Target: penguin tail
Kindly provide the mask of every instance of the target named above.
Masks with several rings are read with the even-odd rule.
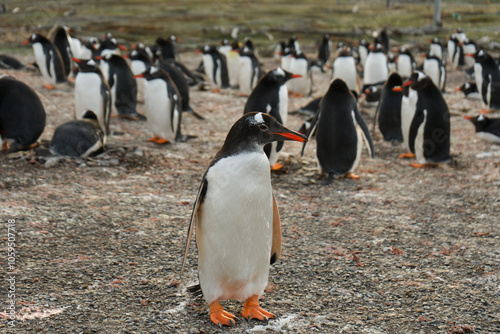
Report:
[[[193,285],[188,287],[187,290],[189,294],[196,299],[200,299],[203,297],[203,293],[201,289],[201,285],[199,283],[195,285]]]
[[[327,174],[327,177],[322,184],[323,186],[327,186],[331,184],[335,178],[335,173],[331,173],[331,172]]]
[[[201,120],[205,120],[205,118],[201,115],[195,111],[189,106],[188,107],[185,111],[190,113],[191,114],[196,118]]]

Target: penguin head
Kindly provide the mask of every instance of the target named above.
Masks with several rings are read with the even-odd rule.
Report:
[[[491,120],[487,117],[482,114],[478,115],[480,116],[473,117],[469,116],[464,116],[464,119],[468,120],[472,122],[476,129],[476,131],[479,131],[484,129],[487,127]]]
[[[143,78],[147,80],[148,81],[156,79],[161,79],[168,80],[168,75],[162,70],[154,66],[148,66],[144,72],[140,74],[134,75],[134,78]]]
[[[395,72],[392,72],[386,81],[385,86],[392,89],[393,87],[400,86],[404,83],[403,82],[402,78],[399,73]]]
[[[268,72],[261,80],[264,80],[271,83],[276,83],[280,85],[282,85],[289,80],[293,78],[299,78],[302,76],[300,75],[296,75],[282,69],[282,68],[279,67],[275,69]]]
[[[307,139],[305,136],[286,128],[273,117],[268,114],[260,112],[251,112],[242,116],[239,120],[234,123],[227,136],[223,148],[229,149],[229,147],[242,149],[255,147],[256,145],[262,148],[265,145],[274,141],[292,140],[306,143]]]
[[[87,109],[82,111],[82,118],[85,119],[93,120],[98,121],[98,118],[94,111]]]
[[[409,86],[413,89],[417,90],[422,88],[430,83],[433,84],[431,79],[424,73],[420,71],[414,71],[408,79],[403,83],[403,87],[407,87]]]
[[[24,41],[21,43],[24,45],[30,43],[34,43],[41,42],[43,38],[43,36],[35,33],[28,38]]]
[[[87,60],[83,59],[72,58],[72,59],[77,65],[80,71],[85,72],[95,72],[98,70],[98,66],[96,62],[92,59]]]

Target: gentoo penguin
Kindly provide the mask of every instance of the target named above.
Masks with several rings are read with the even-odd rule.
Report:
[[[263,72],[261,67],[259,61],[253,52],[249,48],[244,46],[239,54],[239,61],[238,82],[239,90],[241,95],[246,96],[250,95],[250,94],[260,78],[262,76]]]
[[[444,50],[440,40],[436,37],[430,41],[429,50],[429,52],[436,56],[443,64],[444,62],[445,64],[446,60],[444,56]]]
[[[142,48],[136,46],[136,48],[131,51],[128,56],[130,60],[130,68],[134,76],[144,73],[148,67],[153,65],[152,61],[148,53]],[[138,92],[138,100],[143,98],[144,94],[144,90],[145,80],[143,77],[137,77],[136,80]]]
[[[378,43],[372,46],[370,52],[367,57],[365,64],[363,76],[363,92],[367,88],[371,86],[375,86],[381,89],[382,85],[384,84],[388,77],[388,69],[387,58],[385,53],[381,44]]]
[[[481,70],[480,75],[476,75],[476,81],[477,83],[481,82],[480,92],[484,103],[488,109],[500,109],[500,69],[492,57],[488,53],[481,49],[474,54],[475,62],[479,64],[476,68]]]
[[[359,61],[362,66],[364,67],[369,51],[369,42],[364,39],[362,39],[359,43],[358,50],[360,61]]]
[[[381,31],[373,33],[374,40],[374,44],[381,44],[382,48],[385,53],[388,53],[390,50],[390,40],[389,40],[386,28],[383,28]]]
[[[176,42],[180,42],[181,40],[173,35],[170,36],[170,37],[166,39],[159,37],[156,39],[155,43],[158,47],[158,51],[164,59],[179,59],[178,51],[177,50],[176,46]]]
[[[97,51],[97,55],[104,57],[108,55],[120,55],[122,50],[123,51],[127,51],[126,47],[118,43],[116,39],[112,37],[112,35],[108,33],[108,34],[104,35],[99,41]]]
[[[286,45],[285,41],[279,41],[276,45],[274,51],[274,58],[277,62],[281,63],[281,59],[283,54],[284,48],[285,50]]]
[[[82,112],[85,110],[92,110],[95,115],[96,115],[100,125],[107,132],[109,132],[109,123],[111,112],[111,95],[110,88],[99,67],[93,59],[87,60],[82,60],[75,58],[73,58],[79,69],[75,79],[75,88],[74,92],[75,102],[75,113],[77,120],[83,116]]]
[[[215,46],[205,45],[201,51],[203,55],[202,58],[204,71],[210,82],[215,91],[217,91],[221,88],[229,88],[229,80],[226,60],[225,59]]]
[[[97,53],[98,38],[92,37],[86,41],[81,44],[81,46],[79,56],[75,56],[74,58],[83,59],[90,59],[94,57]]]
[[[286,44],[283,50],[282,49],[281,58],[281,68],[286,71],[290,71],[291,63],[291,61],[293,57],[293,49],[291,48],[287,45]]]
[[[433,82],[443,93],[445,90],[446,80],[447,76],[446,67],[439,58],[430,52],[422,56],[426,57],[425,58],[423,64],[422,70]]]
[[[457,45],[458,45],[458,41],[456,37],[456,33],[452,33],[448,38],[447,45],[447,51],[448,63],[453,64],[454,57]]]
[[[397,71],[401,77],[405,79],[410,77],[412,73],[416,68],[416,63],[412,54],[410,50],[404,47],[395,50],[394,51],[398,53],[397,60],[396,65],[397,63]]]
[[[478,115],[480,116],[472,117],[468,116],[464,116],[464,118],[472,122],[475,127],[475,131],[477,136],[482,139],[493,143],[500,144],[500,118],[494,118],[496,119],[489,118],[483,115]]]
[[[228,53],[232,50],[231,43],[226,39],[219,41],[219,45],[218,48],[219,52],[225,56],[227,58]]]
[[[455,91],[459,91],[463,92],[466,98],[476,99],[480,100],[482,98],[481,97],[478,90],[477,84],[474,82],[466,82],[455,89]]]
[[[329,62],[332,45],[331,38],[329,34],[324,34],[320,43],[318,50],[318,59],[322,60],[324,64],[328,64]]]
[[[11,77],[0,77],[0,151],[5,150],[11,152],[27,149],[34,145],[42,133],[45,126],[46,114],[43,106],[37,94],[26,84]]]
[[[400,110],[401,110],[401,132],[403,141],[407,150],[407,152],[399,155],[398,158],[415,158],[415,151],[414,146],[410,147],[410,143],[409,139],[410,129],[414,116],[416,112],[418,96],[417,91],[411,88],[411,82],[408,80],[403,83],[403,86],[397,86],[393,87],[393,92],[402,92],[403,94]]]
[[[401,105],[403,94],[402,92],[394,91],[393,88],[402,85],[403,81],[401,77],[398,73],[394,72],[390,76],[382,88],[381,95],[374,119],[373,129],[375,129],[375,124],[378,120],[378,125],[380,130],[383,135],[385,141],[388,141],[395,145],[403,141],[401,130]]]
[[[231,50],[229,50],[226,57],[228,72],[229,81],[229,85],[233,88],[238,88],[238,78],[240,66],[240,56],[239,41],[235,40],[230,44]]]
[[[288,47],[292,49],[293,51],[297,51],[300,50],[300,43],[298,41],[299,37],[294,35],[292,36],[291,36],[288,42]]]
[[[335,79],[331,83],[328,90],[321,100],[319,110],[315,120],[318,164],[321,173],[326,175],[326,179],[325,184],[330,184],[334,178],[344,176],[351,178],[358,178],[358,176],[352,173],[358,164],[361,156],[362,147],[364,141],[366,143],[370,156],[373,157],[373,143],[368,129],[358,109],[356,100],[343,80],[339,79]],[[310,134],[315,130],[312,127]]]
[[[64,64],[61,56],[55,45],[45,37],[39,34],[33,34],[32,36],[23,42],[23,44],[32,43],[34,53],[36,62],[45,81],[44,87],[50,90],[55,88],[55,84],[58,83],[66,82],[66,77],[64,69]]]
[[[8,55],[0,54],[0,69],[12,69],[19,70],[25,67],[19,60],[13,57]]]
[[[358,96],[360,92],[360,82],[358,75],[357,76],[356,62],[352,54],[352,52],[349,47],[343,46],[338,52],[338,54],[334,61],[332,65],[333,79],[342,79],[347,85],[351,91],[355,92]]]
[[[467,54],[474,54],[477,52],[477,48],[476,43],[472,40],[468,38],[466,38],[463,43],[464,63],[467,67],[469,67],[474,66],[475,60],[471,57],[466,57]]]
[[[285,83],[292,78],[298,78],[301,76],[285,71],[279,67],[266,73],[259,81],[247,100],[244,110],[245,114],[250,112],[257,111],[264,112],[272,116],[282,124],[286,124],[287,120],[288,106],[288,91]],[[282,168],[281,164],[277,163],[278,155],[281,150],[283,145],[283,141],[279,141],[268,144],[263,148],[269,160],[272,170],[278,170]]]
[[[72,44],[70,35],[67,27],[58,26],[55,30],[52,39],[54,44],[59,51],[64,65],[64,71],[66,76],[69,77],[72,72],[73,64],[72,60],[73,56],[71,49],[72,49],[71,43]]]
[[[153,135],[148,141],[159,144],[165,144],[183,140],[185,138],[181,133],[182,105],[180,95],[175,85],[168,74],[164,71],[151,65],[143,74],[136,75],[137,78],[142,76],[146,79],[144,95],[148,125]]]
[[[318,97],[313,99],[304,106],[303,106],[296,110],[289,113],[290,114],[298,114],[308,116],[314,116],[317,112],[319,108],[319,104],[322,97]]]
[[[111,90],[112,110],[117,113],[118,117],[135,120],[144,118],[136,112],[137,103],[137,84],[133,74],[126,60],[120,55],[110,53],[106,53],[105,56],[99,56],[95,58],[100,60],[100,68],[109,85]]]
[[[439,89],[427,75],[419,71],[415,71],[406,83],[408,85],[417,92],[417,100],[415,113],[410,127],[409,136],[409,147],[414,147],[417,163],[411,165],[419,169],[430,164],[443,163],[447,163],[451,161],[450,150],[450,116],[448,107]]]
[[[312,76],[310,70],[310,65],[308,60],[305,54],[299,49],[294,52],[291,59],[290,65],[289,72],[300,76],[295,80],[286,82],[288,89],[293,96],[301,97],[302,96],[310,96],[312,92]]]
[[[387,55],[388,68],[388,72],[390,73],[397,72],[397,57],[393,52],[389,52]]]
[[[234,315],[224,310],[218,301],[230,299],[246,300],[242,312],[243,318],[266,321],[276,316],[260,308],[258,299],[262,295],[267,284],[270,266],[279,258],[281,251],[281,229],[278,208],[271,188],[271,177],[266,156],[263,150],[265,145],[275,141],[291,140],[305,142],[305,137],[286,128],[270,115],[263,113],[248,113],[241,117],[231,128],[222,147],[216,154],[203,177],[191,216],[181,274],[185,265],[195,221],[196,220],[196,243],[198,250],[198,270],[199,284],[189,289],[193,294],[199,294],[200,290],[210,310],[210,320],[219,327],[235,325]]]
[[[90,110],[84,110],[82,113],[81,119],[70,121],[59,126],[55,130],[50,146],[50,151],[54,154],[65,156],[78,156],[83,158],[103,152],[106,142],[106,132],[99,122],[96,114]]]

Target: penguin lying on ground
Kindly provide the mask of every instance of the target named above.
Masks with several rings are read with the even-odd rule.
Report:
[[[57,127],[51,140],[50,151],[54,154],[65,156],[79,156],[83,158],[103,152],[106,142],[106,134],[104,129],[99,122],[96,114],[90,110],[84,110],[82,113],[81,119],[67,122]]]
[[[271,177],[267,158],[263,149],[265,145],[278,140],[306,141],[305,137],[286,128],[270,115],[263,113],[246,113],[231,128],[223,145],[211,162],[203,178],[192,212],[181,273],[185,265],[195,221],[196,220],[196,242],[198,250],[198,269],[199,285],[190,288],[191,293],[200,295],[200,290],[210,309],[210,320],[220,327],[234,325],[236,316],[224,310],[218,301],[230,299],[246,300],[241,315],[246,319],[256,319],[265,321],[276,316],[260,308],[258,299],[262,295],[267,284],[270,266],[279,258],[281,251],[281,231],[279,214],[271,185]]]
[[[373,157],[373,143],[368,129],[358,109],[356,100],[344,81],[340,79],[336,79],[332,81],[327,92],[321,100],[319,111],[314,121],[314,125],[311,129],[308,138],[317,127],[316,137],[317,145],[317,156],[320,172],[326,176],[325,185],[329,184],[337,177],[345,176],[351,178],[360,178],[351,172],[358,166],[364,141],[367,145],[370,157]],[[302,152],[303,153],[305,147],[305,143]]]
[[[489,118],[483,115],[478,115],[480,116],[472,117],[468,116],[464,116],[464,118],[472,122],[475,127],[475,131],[477,136],[482,139],[493,143],[500,144],[500,118]]]
[[[15,58],[8,55],[0,54],[0,69],[12,69],[19,70],[25,67],[20,61]]]
[[[462,91],[465,96],[465,97],[473,99],[481,99],[481,97],[478,91],[478,88],[475,82],[466,82],[455,89],[455,91]]]
[[[5,150],[11,152],[26,149],[33,147],[43,131],[45,126],[46,114],[43,106],[37,94],[26,84],[11,77],[0,77],[0,151]]]

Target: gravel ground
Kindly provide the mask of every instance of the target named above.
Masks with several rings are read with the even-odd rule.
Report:
[[[0,333],[241,333],[246,332],[322,333],[500,333],[499,247],[500,183],[500,147],[477,139],[472,126],[462,115],[476,115],[481,106],[479,101],[465,100],[461,94],[452,92],[445,95],[451,111],[453,166],[421,170],[410,167],[411,160],[397,160],[404,147],[384,143],[379,132],[374,136],[375,159],[364,155],[356,172],[362,177],[358,180],[338,179],[329,187],[321,186],[315,160],[315,141],[308,144],[304,157],[300,158],[301,143],[286,142],[285,151],[280,160],[285,166],[283,171],[271,176],[282,219],[283,257],[271,269],[268,286],[261,302],[265,309],[276,314],[279,319],[264,323],[242,320],[233,328],[218,329],[209,320],[207,305],[191,298],[185,289],[197,280],[195,245],[191,249],[186,273],[181,281],[179,273],[189,218],[201,177],[234,121],[241,116],[245,100],[234,91],[224,90],[220,93],[193,89],[191,105],[208,119],[203,122],[188,115],[183,119],[183,133],[198,136],[186,142],[163,146],[146,142],[150,135],[146,123],[112,118],[108,151],[100,156],[83,160],[65,158],[58,160],[32,152],[17,153],[0,157],[0,195],[2,222],[15,218],[16,236],[16,308],[19,313],[14,328],[4,318],[0,319]],[[46,129],[41,139],[42,147],[50,140],[56,126],[73,118],[73,89],[65,84],[50,92],[43,89],[41,77],[37,73],[1,71],[28,83],[40,94],[48,115]],[[0,248],[0,276],[5,277],[7,262],[7,227],[3,224]],[[327,75],[315,74],[316,96],[320,96],[330,82]],[[448,92],[466,79],[461,72],[451,72]],[[242,302],[229,301],[222,304],[229,311],[239,315]],[[298,129],[303,121],[302,116],[290,115],[288,127]],[[183,56],[184,61],[193,68],[200,60],[194,53]],[[307,98],[290,99],[289,111],[307,103]],[[8,284],[3,278],[0,292],[5,312]],[[371,125],[374,109],[362,107],[367,122]],[[264,59],[267,69],[276,66],[272,59]]]

